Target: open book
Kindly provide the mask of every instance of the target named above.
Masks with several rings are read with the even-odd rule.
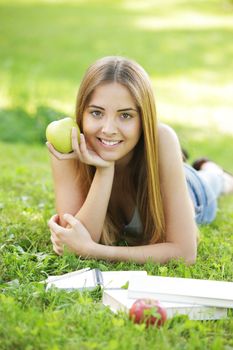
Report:
[[[229,282],[208,280],[193,279],[170,277],[148,276],[140,276],[136,279],[131,279],[129,283],[128,294],[129,298],[153,298],[162,301],[170,302],[191,303],[202,304],[200,305],[228,308],[233,308],[233,282]]]
[[[171,318],[178,314],[187,315],[190,320],[215,320],[223,318],[227,318],[227,309],[225,308],[210,307],[201,305],[193,304],[182,303],[168,302],[161,302],[161,304],[166,310],[168,318]],[[109,290],[103,290],[103,297],[102,301],[105,306],[109,306],[111,310],[115,313],[119,311],[123,311],[128,313],[131,307],[136,300],[128,297],[128,291],[124,289],[118,290],[113,289]]]
[[[85,268],[85,269],[78,270],[76,271],[59,276],[49,276],[46,281],[47,285],[46,290],[52,287],[55,287],[60,289],[71,290],[77,289],[78,290],[91,290],[97,287],[98,285],[106,289],[120,288],[124,288],[127,283],[133,278],[138,277],[142,277],[147,275],[147,271],[107,271],[102,272],[98,269]]]

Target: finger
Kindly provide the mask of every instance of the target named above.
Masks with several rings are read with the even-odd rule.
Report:
[[[51,230],[57,235],[62,235],[64,233],[65,229],[61,226],[56,223],[56,220],[57,214],[53,216],[52,216],[50,220],[48,221],[48,225]]]
[[[59,225],[60,225],[60,215],[56,213],[56,214],[53,215],[50,219]]]
[[[53,221],[57,223],[59,222],[59,216],[56,212],[56,214],[52,215],[48,222],[49,223]]]
[[[62,255],[64,251],[63,248],[59,248],[55,245],[53,245],[53,250],[54,250],[56,254],[61,256]]]
[[[80,134],[80,151],[82,156],[86,161],[90,159],[90,157],[87,147],[85,138],[84,134]]]
[[[57,222],[59,220],[59,216],[56,212],[56,214],[52,215],[51,219]]]
[[[93,150],[90,144],[85,138],[84,136],[84,138],[86,146],[89,151],[93,151]]]
[[[66,222],[72,226],[70,227],[74,227],[78,225],[79,224],[79,220],[78,220],[73,216],[69,214],[64,214],[63,217]]]
[[[50,238],[52,243],[52,244],[58,246],[56,247],[61,248],[63,245],[62,241],[58,239],[58,238],[53,236],[52,234]]]
[[[47,142],[46,141],[46,145],[51,154],[57,159],[60,160],[64,160],[74,158],[74,152],[73,152],[66,154],[61,153],[56,150],[51,143]]]
[[[53,146],[50,142],[46,142],[46,145],[48,149],[50,152],[51,153],[57,158],[57,157],[61,155]]]
[[[47,143],[45,143],[48,149],[52,149],[53,147],[51,143],[47,141],[45,142]]]
[[[61,240],[54,231],[50,229],[50,234],[51,232],[50,240],[51,238],[52,243],[55,243],[56,240],[56,242],[61,241]]]
[[[72,130],[72,148],[76,153],[77,154],[79,159],[81,160],[80,146],[78,141],[77,132],[77,128],[73,127]]]
[[[56,215],[53,215],[53,219],[58,225],[59,223],[60,218],[58,214],[54,214]]]
[[[64,249],[64,244],[63,246],[62,242],[58,241],[51,235],[51,237],[50,238],[53,246],[53,250],[59,255],[61,255],[63,253]]]
[[[77,127],[73,127],[72,130],[72,144],[73,142],[75,147],[76,146],[78,145],[78,131]]]

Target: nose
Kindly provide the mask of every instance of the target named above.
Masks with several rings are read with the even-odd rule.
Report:
[[[104,121],[102,128],[102,130],[103,134],[108,135],[113,135],[117,134],[117,127],[115,121],[111,118],[106,118]]]

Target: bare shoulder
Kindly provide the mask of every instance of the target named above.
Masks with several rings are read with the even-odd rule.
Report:
[[[171,164],[176,161],[180,162],[181,160],[181,149],[179,140],[177,135],[175,131],[169,126],[165,124],[160,123],[158,127],[158,142],[160,163],[162,163],[162,164],[167,161]]]
[[[179,143],[177,135],[173,128],[172,128],[166,124],[160,123],[158,125],[158,129],[159,143],[160,145],[164,145],[164,144],[172,142]]]

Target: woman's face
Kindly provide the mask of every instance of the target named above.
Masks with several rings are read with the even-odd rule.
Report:
[[[133,155],[133,150],[140,138],[142,129],[140,116],[133,98],[127,88],[119,83],[114,82],[100,85],[95,89],[84,111],[83,118],[83,132],[89,146],[103,159],[109,161],[114,161],[118,164],[127,164]]]

